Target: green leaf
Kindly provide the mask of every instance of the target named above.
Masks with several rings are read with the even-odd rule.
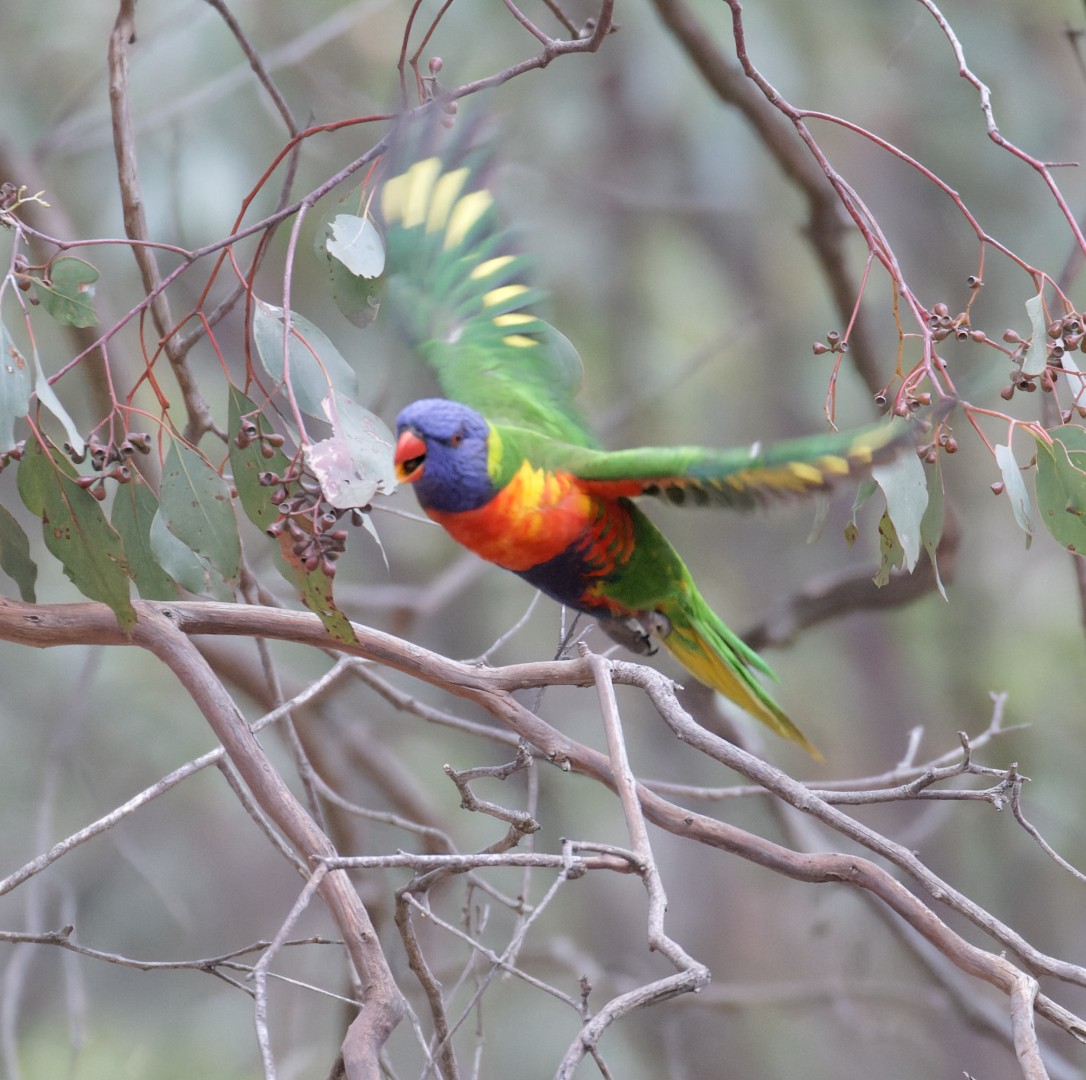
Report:
[[[207,595],[218,600],[229,601],[234,599],[234,591],[216,567],[177,537],[170,529],[160,507],[151,521],[148,540],[153,557],[171,578],[189,592],[199,595]]]
[[[48,279],[34,279],[35,290],[43,308],[59,323],[76,327],[90,327],[96,325],[98,321],[93,308],[95,285],[100,276],[98,271],[92,264],[73,256],[60,256],[51,262]]]
[[[877,587],[883,587],[889,582],[892,569],[904,565],[906,557],[905,551],[900,543],[893,522],[888,513],[884,511],[879,524],[879,533],[881,561],[880,566],[873,579]]]
[[[267,445],[255,438],[244,447],[238,447],[237,439],[242,417],[255,424],[260,435],[270,434],[272,429],[253,401],[231,384],[229,389],[228,438],[229,456],[233,483],[246,516],[264,532],[280,515],[279,508],[271,502],[272,489],[261,484],[258,478],[262,472],[270,472],[280,476],[285,475],[289,467],[289,460],[281,449],[268,447],[271,456],[265,457],[263,449]]]
[[[242,417],[256,424],[259,434],[268,434],[271,428],[254,403],[236,387],[231,386],[229,402],[229,452],[234,484],[245,514],[264,532],[280,517],[280,508],[270,500],[274,489],[260,484],[258,475],[266,470],[280,476],[286,475],[290,464],[286,454],[274,447],[270,457],[265,457],[260,447],[268,445],[255,439],[242,448],[237,445],[237,437]],[[336,606],[333,595],[333,580],[321,567],[308,572],[293,552],[291,539],[285,531],[278,537],[277,568],[296,589],[303,603],[320,617],[331,638],[347,644],[357,643],[350,622]]]
[[[178,597],[177,585],[165,571],[156,558],[150,539],[151,526],[158,509],[158,500],[144,479],[136,474],[128,484],[119,485],[112,505],[111,522],[123,540],[130,573],[142,598],[154,600],[172,600]]]
[[[1025,304],[1031,325],[1031,339],[1021,367],[1022,374],[1033,377],[1041,374],[1047,365],[1047,326],[1044,313],[1043,294],[1029,298]]]
[[[937,456],[934,464],[926,470],[928,486],[928,502],[921,524],[921,542],[928,555],[934,572],[937,588],[944,601],[948,599],[938,566],[937,551],[943,530],[944,516],[944,495],[941,471],[941,458]]]
[[[32,387],[31,368],[25,357],[17,347],[5,325],[0,321],[0,450],[8,450],[15,444],[14,423],[27,414]]]
[[[13,515],[0,504],[0,569],[18,585],[21,599],[28,603],[36,603],[35,587],[37,568],[31,557],[28,537]]]
[[[1000,468],[1006,493],[1010,500],[1015,519],[1019,526],[1027,535],[1026,547],[1030,546],[1035,528],[1030,499],[1021,472],[1009,446],[1000,444],[995,447],[995,457]]]
[[[919,557],[921,545],[921,524],[928,500],[927,483],[922,463],[914,452],[903,452],[889,463],[873,467],[871,471],[872,476],[884,493],[887,506],[887,513],[893,523],[896,536],[904,552],[905,568],[911,572]]]
[[[61,562],[65,573],[85,596],[106,603],[115,612],[119,625],[126,630],[135,624],[136,614],[130,602],[128,569],[120,536],[106,520],[99,502],[85,489],[76,485],[74,468],[63,454],[55,453],[51,460],[37,440],[30,440],[17,474],[18,489],[26,507],[42,519],[45,545]]]
[[[324,412],[333,429],[333,437],[305,446],[306,463],[320,482],[323,495],[331,505],[339,509],[367,507],[376,493],[392,493],[396,486],[394,459],[394,437],[386,425],[374,414],[346,396],[334,391],[323,400]]]
[[[69,444],[77,454],[82,454],[85,448],[84,441],[74,422],[63,406],[49,383],[41,364],[38,350],[34,346],[32,353],[35,377],[34,394],[42,405],[60,421],[65,430]]]
[[[1086,555],[1086,430],[1071,424],[1048,432],[1054,441],[1050,444],[1038,437],[1036,492],[1040,516],[1052,535],[1068,550],[1074,553]]]
[[[179,441],[174,439],[164,462],[159,495],[159,513],[170,533],[189,548],[228,585],[236,584],[240,563],[240,544],[229,486],[201,454]],[[209,575],[209,582],[214,582],[215,575]]]
[[[254,307],[253,333],[257,351],[263,365],[278,385],[285,386],[288,382],[300,410],[315,417],[323,417],[322,400],[332,387],[349,396],[357,396],[357,379],[353,369],[321,330],[300,315],[291,314],[292,331],[289,337],[284,365],[284,322],[283,309],[257,300]]]

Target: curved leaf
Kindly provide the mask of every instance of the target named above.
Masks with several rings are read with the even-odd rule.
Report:
[[[1006,493],[1010,500],[1015,519],[1019,526],[1027,535],[1026,547],[1030,546],[1035,527],[1033,519],[1031,502],[1019,467],[1009,446],[1001,444],[995,447],[995,457],[1000,468]]]
[[[1034,377],[1040,375],[1045,369],[1047,362],[1047,329],[1042,294],[1038,294],[1026,301],[1025,306],[1031,322],[1031,338],[1021,369],[1023,375]]]
[[[37,574],[37,567],[30,556],[29,540],[25,532],[14,517],[6,508],[0,505],[0,567],[18,586],[21,599],[28,603],[36,603],[35,586]]]
[[[264,367],[278,385],[289,385],[300,410],[315,417],[323,417],[321,402],[332,388],[351,396],[357,396],[357,379],[353,369],[323,332],[300,315],[291,313],[291,332],[287,341],[286,358],[284,363],[284,320],[283,309],[257,299],[254,307],[253,332],[256,349]]]
[[[901,453],[890,462],[873,467],[870,474],[882,490],[886,499],[887,513],[893,524],[896,536],[904,555],[904,566],[909,572],[913,569],[919,557],[921,546],[921,525],[928,502],[927,482],[923,466],[916,453]]]
[[[937,457],[935,463],[926,471],[928,483],[928,503],[921,522],[921,542],[929,557],[934,573],[937,588],[944,601],[948,599],[944,585],[941,579],[937,558],[937,548],[943,533],[944,513],[944,495],[941,471],[941,458]]]
[[[14,423],[27,414],[32,387],[31,368],[26,358],[18,348],[6,327],[0,321],[0,450],[8,450],[15,444]]]
[[[1050,444],[1038,438],[1036,493],[1041,518],[1052,535],[1068,550],[1074,553],[1086,555],[1086,430],[1071,424],[1048,432],[1054,441]]]
[[[61,562],[65,573],[85,596],[105,603],[112,608],[121,627],[128,630],[135,623],[136,613],[130,602],[128,568],[120,535],[106,520],[99,502],[85,489],[76,484],[74,468],[64,455],[56,452],[51,460],[37,440],[31,440],[19,465],[17,482],[20,495],[28,509],[42,519],[45,545]]]

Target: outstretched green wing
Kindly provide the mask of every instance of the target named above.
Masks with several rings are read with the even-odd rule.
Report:
[[[783,441],[764,449],[759,447],[719,450],[696,447],[649,447],[609,452],[543,443],[532,433],[499,429],[503,448],[513,460],[525,458],[577,477],[588,490],[609,497],[654,495],[674,504],[712,505],[747,510],[778,497],[799,496],[830,488],[836,482],[902,452],[909,452],[916,437],[916,425],[897,419],[850,432],[825,434]]]
[[[401,123],[383,162],[383,177],[374,205],[385,235],[387,277],[382,307],[390,312],[417,351],[430,363],[445,394],[474,408],[493,421],[530,429],[574,445],[595,445],[573,401],[582,373],[580,358],[567,339],[533,312],[545,295],[529,283],[530,260],[514,250],[510,233],[504,228],[487,180],[493,158],[486,144],[476,145],[477,125],[459,123],[456,133],[442,131],[434,108]]]

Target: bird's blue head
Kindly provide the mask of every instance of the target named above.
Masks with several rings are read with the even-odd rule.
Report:
[[[476,509],[488,503],[495,493],[488,471],[488,424],[481,414],[463,404],[445,399],[423,399],[408,405],[397,417],[396,475],[401,482],[413,483],[420,503],[424,509],[445,512],[455,512]]]

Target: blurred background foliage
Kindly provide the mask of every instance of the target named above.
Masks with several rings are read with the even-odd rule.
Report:
[[[821,430],[833,356],[813,356],[810,344],[842,326],[804,234],[806,206],[743,121],[714,97],[647,4],[627,4],[599,54],[564,58],[461,105],[501,118],[499,198],[553,296],[551,317],[585,357],[584,405],[612,446],[675,442],[737,444]],[[921,760],[953,749],[959,732],[985,729],[996,692],[1007,694],[1006,723],[1025,725],[982,750],[986,764],[1021,763],[1029,816],[1063,856],[1080,865],[1086,668],[1073,559],[1044,533],[1026,551],[987,448],[963,423],[943,475],[962,535],[947,592],[896,610],[849,614],[767,654],[782,679],[780,699],[827,756],[818,766],[778,740],[763,746],[774,762],[815,779],[880,773],[899,761],[913,726],[922,725]],[[1012,1051],[969,1025],[948,991],[854,894],[782,882],[760,869],[653,833],[670,901],[669,930],[716,975],[706,993],[652,1009],[610,1031],[602,1048],[616,1077],[1012,1076]],[[1074,254],[1070,232],[1038,175],[988,140],[975,91],[960,79],[949,44],[922,3],[852,0],[804,6],[770,0],[745,11],[751,58],[795,106],[837,113],[905,149],[952,186],[990,234],[1055,277]],[[217,773],[205,772],[0,901],[0,927],[33,931],[74,922],[81,943],[141,959],[194,959],[274,935],[299,883],[254,828]],[[1,645],[0,873],[7,873],[213,743],[198,713],[166,672],[135,650],[62,649],[38,653]],[[0,945],[0,1071],[15,1077],[254,1077],[260,1072],[247,997],[197,971],[140,973],[45,948]],[[229,234],[240,204],[287,138],[218,13],[196,0],[144,0],[131,53],[132,96],[150,235],[192,248]],[[104,63],[114,3],[0,0],[0,177],[44,191],[51,208],[26,214],[43,231],[68,238],[122,237]],[[389,565],[361,532],[340,564],[336,596],[347,615],[460,659],[480,655],[525,613],[533,591],[510,575],[475,564],[434,527],[377,513]],[[497,763],[507,751],[398,713],[355,683],[304,717],[306,743],[332,785],[357,804],[419,816],[452,832],[464,850],[496,839],[496,823],[464,814],[440,766]],[[1080,6],[1067,0],[948,0],[943,9],[992,97],[1002,132],[1042,160],[1081,158],[1086,120]],[[1079,890],[1013,823],[984,804],[897,804],[858,812],[1050,954],[1081,961],[1086,952]],[[231,6],[298,117],[317,123],[394,109],[405,2],[235,0]],[[876,512],[869,508],[855,549],[842,541],[852,493],[837,496],[815,544],[809,506],[744,517],[654,509],[717,610],[738,630],[770,618],[787,596],[822,575],[877,564]],[[920,299],[962,310],[978,263],[978,242],[946,197],[916,172],[855,134],[812,121],[824,150],[873,211]],[[644,947],[644,899],[636,881],[593,878],[568,886],[520,960],[573,995],[583,973],[606,995],[662,969]],[[421,365],[405,362],[379,327],[359,332],[339,315],[308,242],[295,260],[291,302],[357,364],[365,403],[388,419],[431,386]],[[578,1027],[576,1018],[513,979],[487,999],[482,1076],[547,1076]],[[535,53],[535,43],[494,0],[457,0],[423,54],[442,57],[446,85],[465,84]],[[334,1002],[287,985],[272,994],[281,1077],[324,1075],[345,1015]],[[544,765],[538,768],[540,850],[554,850],[564,835],[624,843],[623,820],[608,793]],[[640,695],[619,692],[634,768],[638,776],[722,786],[732,778],[673,740]],[[972,323],[997,339],[1007,326],[1029,334],[1024,302],[1036,291],[1019,268],[989,252]],[[963,397],[1032,420],[1042,394],[1000,401],[1010,364],[968,342],[943,349]],[[385,129],[375,123],[308,140],[293,190],[307,191],[372,145]],[[143,295],[128,248],[119,244],[88,251],[102,273],[96,300],[102,325],[112,325]],[[752,799],[708,806],[739,825],[832,851],[843,844]],[[546,600],[491,659],[499,664],[554,655],[561,613]],[[584,742],[602,746],[594,693],[560,688],[544,695],[543,715]],[[253,717],[270,705],[256,652],[239,642],[215,647]],[[898,347],[887,277],[876,267],[864,301],[891,377]],[[419,844],[402,829],[342,819],[341,851],[371,854]],[[345,992],[338,950],[295,949],[280,967],[291,976]],[[868,422],[877,410],[845,357],[836,416],[843,428]],[[358,878],[394,961],[403,964],[391,924],[392,873]],[[57,385],[65,404],[88,428],[99,417],[93,365]],[[273,648],[288,693],[325,670],[324,658],[284,645]],[[205,344],[193,356],[217,420],[225,423],[227,398],[218,359]],[[38,319],[39,346],[50,371],[78,352],[71,332]],[[109,349],[119,387],[131,385],[143,362],[132,326]],[[280,232],[256,290],[280,303],[287,230]],[[702,0],[692,6],[722,50],[731,51],[728,8]],[[420,1069],[407,1023],[388,1046],[399,1076]],[[215,330],[233,368],[243,355],[241,311]],[[40,601],[74,599],[70,584],[43,558]],[[175,313],[195,305],[202,276],[190,273],[170,292]],[[1055,174],[1071,208],[1084,205],[1081,169]],[[1080,1076],[1086,1057],[1060,1042],[1066,1061],[1052,1075]],[[246,551],[272,582],[267,543],[253,534]],[[251,221],[273,208],[278,176],[256,198]],[[510,917],[495,906],[486,935],[500,942]],[[435,690],[400,682],[410,694],[457,710]],[[12,469],[0,477],[0,500],[17,509]],[[520,805],[519,779],[485,796]],[[848,246],[857,279],[867,253],[857,234]],[[465,955],[446,942],[450,978]],[[332,932],[318,910],[303,931]],[[455,917],[463,892],[443,897]],[[388,504],[413,511],[409,492]],[[1086,305],[1079,274],[1069,293]],[[417,27],[438,12],[424,2]]]

